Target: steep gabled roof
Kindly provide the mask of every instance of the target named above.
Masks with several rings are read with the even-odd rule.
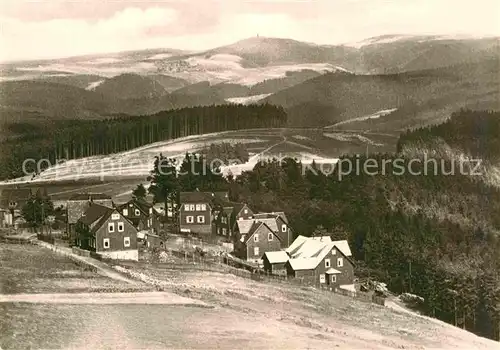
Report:
[[[308,247],[302,252],[297,253],[297,255],[291,257],[288,261],[293,270],[309,270],[314,269],[318,266],[328,253],[332,250],[334,246],[333,242],[328,243],[319,241],[309,240],[305,242],[314,242],[315,247],[312,246]],[[312,249],[307,252],[307,248]]]
[[[355,263],[350,259],[351,253],[347,240],[335,241],[331,240],[330,236],[312,237],[298,236],[294,242],[286,249],[286,251],[290,257],[289,262],[293,270],[304,270],[315,269],[328,253],[334,249],[332,248],[337,248],[343,256],[344,256],[353,264]]]
[[[263,226],[279,240],[280,240],[280,237],[277,236],[264,222],[254,221],[249,231],[245,236],[246,238],[242,240],[243,242],[247,243],[252,237],[259,228]]]
[[[84,213],[80,219],[77,220],[86,225],[91,225],[104,217],[109,217],[114,210],[114,209],[104,206],[96,204],[92,204]]]
[[[195,191],[193,192],[181,192],[179,195],[180,201],[182,204],[187,203],[197,203],[195,202],[202,203],[207,203],[211,201],[211,200],[207,195],[205,192],[201,192]]]
[[[336,241],[332,241],[335,245],[345,256],[350,257],[352,256],[352,252],[351,251],[347,240],[340,240]]]
[[[285,251],[273,251],[271,252],[266,252],[264,255],[271,264],[280,263],[284,263],[288,261],[289,260],[289,256],[288,255]]]
[[[255,218],[255,220],[266,224],[273,232],[278,232],[279,230],[276,218],[271,218],[259,219]]]
[[[250,220],[240,220],[236,221],[236,224],[238,228],[238,231],[241,235],[248,234],[251,228],[254,223],[254,220],[252,219],[248,219]]]
[[[132,199],[127,202],[119,206],[117,206],[117,208],[120,212],[123,209],[128,208],[131,203],[135,206],[144,213],[144,214],[149,215],[149,209],[153,207],[153,205],[143,200],[137,199]]]
[[[258,219],[266,219],[275,218],[275,219],[279,217],[280,218],[287,224],[288,224],[288,220],[284,212],[267,212],[263,213],[260,213],[254,214],[254,217]]]
[[[212,203],[216,195],[209,192],[192,191],[194,192],[181,192],[180,195],[180,200],[181,204],[188,203]]]

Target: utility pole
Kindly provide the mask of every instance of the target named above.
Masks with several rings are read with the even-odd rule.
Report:
[[[412,292],[412,270],[411,259],[409,262],[409,288],[411,294]]]
[[[43,236],[43,228],[45,223],[44,212],[44,204],[42,200],[41,202],[41,212],[42,216],[41,225],[41,232]]]

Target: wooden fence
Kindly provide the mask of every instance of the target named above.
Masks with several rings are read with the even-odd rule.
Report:
[[[192,262],[200,267],[200,269],[206,270],[210,266],[217,271],[221,271],[245,278],[260,282],[269,283],[279,283],[303,287],[314,287],[324,291],[328,291],[350,297],[365,302],[369,302],[384,306],[385,304],[385,298],[369,292],[354,291],[338,288],[333,288],[327,285],[312,283],[310,279],[295,278],[284,275],[277,275],[269,274],[249,263],[242,267],[240,260],[227,255],[219,257],[207,256],[202,256],[192,252],[170,251],[174,256],[186,259],[186,262]],[[234,267],[237,266],[244,268]]]

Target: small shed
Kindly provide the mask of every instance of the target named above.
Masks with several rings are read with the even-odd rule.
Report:
[[[265,271],[271,274],[281,275],[285,275],[287,274],[286,270],[285,265],[289,258],[288,254],[284,251],[270,251],[272,252],[267,252],[262,256]]]

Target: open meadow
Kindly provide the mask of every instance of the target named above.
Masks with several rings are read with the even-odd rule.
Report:
[[[443,349],[464,348],[465,343],[468,349],[497,349],[497,344],[441,322],[401,310],[397,311],[330,292],[282,282],[262,282],[231,274],[235,269],[219,264],[201,264],[175,257],[168,253],[164,264],[143,262],[114,265],[116,269],[132,278],[147,282],[134,289],[152,290],[153,284],[163,290],[160,301],[147,292],[138,294],[130,292],[131,286],[123,282],[108,279],[81,268],[71,261],[46,249],[29,245],[1,245],[0,247],[2,293],[15,297],[14,293],[54,293],[52,302],[10,302],[5,298],[0,304],[0,347],[5,349],[48,348],[81,349],[107,349],[111,348],[138,349],[190,348],[194,349],[241,348],[299,349],[331,347],[350,349],[414,349],[437,348]],[[89,298],[83,292],[112,291],[129,293],[92,293],[95,297],[78,301],[78,297]],[[182,305],[174,303],[179,298]],[[68,298],[68,292],[76,297]]]
[[[76,263],[67,257],[56,254],[47,249],[29,244],[10,244],[0,243],[0,294],[35,293],[65,293],[70,292],[74,293],[106,291],[121,291],[144,290],[152,288],[133,287],[124,282],[116,281],[101,275],[91,269]]]

